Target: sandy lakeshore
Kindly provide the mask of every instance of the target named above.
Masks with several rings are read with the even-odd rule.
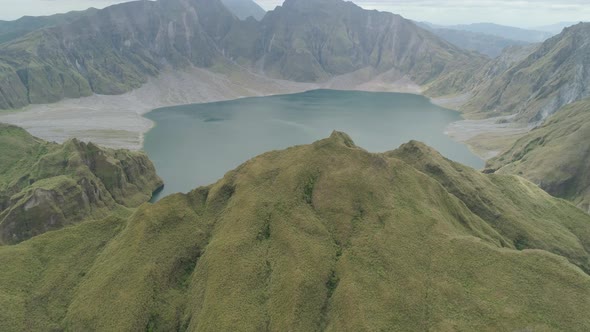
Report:
[[[320,88],[350,90],[421,93],[420,87],[393,72],[376,75],[371,68],[340,76],[321,84],[294,82],[269,78],[238,67],[233,68],[225,73],[221,73],[193,67],[183,71],[169,71],[162,73],[159,77],[150,79],[145,85],[138,89],[122,95],[111,96],[95,95],[78,99],[67,99],[53,104],[33,105],[18,111],[0,111],[0,122],[12,124],[22,127],[34,135],[49,141],[62,142],[71,138],[94,142],[107,147],[140,150],[143,144],[143,136],[154,124],[142,115],[155,109],[170,106],[231,100],[246,97],[296,93]]]
[[[271,79],[241,71],[233,71],[230,76],[197,68],[191,68],[182,72],[165,72],[157,78],[150,79],[143,87],[125,94],[112,96],[98,95],[76,99],[67,99],[54,104],[32,105],[20,111],[0,112],[0,122],[13,124],[24,128],[34,135],[50,141],[62,142],[73,137],[86,141],[91,141],[104,146],[137,150],[142,148],[143,136],[154,124],[142,115],[156,108],[185,104],[211,102],[235,99],[250,96],[262,96],[276,94],[300,92],[316,88],[314,84],[303,84]]]
[[[510,147],[519,138],[533,128],[525,125],[516,124],[509,121],[509,117],[497,117],[481,120],[464,120],[451,123],[444,132],[454,140],[467,144],[471,150],[481,158],[486,160],[494,157]]]

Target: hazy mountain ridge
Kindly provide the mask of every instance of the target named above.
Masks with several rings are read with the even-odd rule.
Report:
[[[495,76],[484,76],[479,87],[475,90],[473,98],[462,108],[466,111],[481,116],[490,116],[518,114],[517,120],[535,122],[539,122],[555,112],[565,105],[590,96],[590,58],[586,55],[590,54],[590,23],[581,23],[564,30],[561,34],[549,39],[523,60],[516,63],[509,69]]]
[[[76,223],[89,218],[104,218],[120,207],[136,207],[150,199],[153,192],[163,184],[157,176],[153,165],[144,153],[103,149],[91,143],[87,144],[74,140],[69,141],[62,145],[45,142],[30,135],[25,131],[17,127],[0,124],[0,150],[2,157],[0,161],[0,244],[11,244],[20,242],[43,233]]]
[[[420,143],[412,142],[388,154],[371,154],[357,147],[347,135],[335,132],[329,139],[256,157],[231,172],[216,184],[185,194],[173,195],[153,205],[144,205],[131,216],[110,217],[42,235],[19,245],[0,247],[0,302],[6,310],[0,311],[0,328],[5,331],[62,329],[103,331],[143,329],[158,331],[181,329],[189,331],[214,330],[270,331],[297,330],[355,331],[361,329],[389,329],[409,331],[452,329],[480,330],[485,329],[513,330],[533,327],[544,330],[584,330],[588,328],[590,277],[565,259],[587,270],[589,266],[590,217],[566,202],[551,197],[527,181],[513,176],[485,175],[445,159]]]
[[[468,24],[444,26],[449,29],[468,31],[490,35],[508,39],[531,43],[543,42],[554,35],[553,33],[542,31],[537,31],[533,30],[501,25],[492,23],[477,23],[473,24]]]
[[[483,33],[464,30],[454,29],[450,27],[441,26],[423,22],[416,22],[416,24],[432,32],[452,44],[463,49],[477,52],[484,55],[494,58],[498,57],[507,47],[516,46],[523,46],[528,44],[528,42],[505,38]]]
[[[498,57],[505,48],[512,46],[523,46],[527,44],[527,42],[517,41],[485,34],[449,29],[435,29],[434,33],[451,43],[457,46],[467,50],[475,51],[493,58]]]

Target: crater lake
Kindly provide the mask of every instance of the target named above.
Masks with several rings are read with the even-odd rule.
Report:
[[[393,150],[412,139],[426,143],[450,159],[478,169],[484,167],[484,161],[470,151],[466,145],[454,141],[443,132],[450,123],[463,119],[458,112],[434,105],[425,97],[411,94],[324,90],[315,90],[297,94],[246,98],[222,102],[186,105],[158,109],[144,115],[156,124],[144,137],[144,149],[154,163],[158,173],[166,183],[164,189],[154,197],[154,201],[175,192],[187,192],[200,186],[208,185],[222,178],[224,174],[251,158],[267,151],[286,148],[294,145],[307,144],[327,137],[335,130],[348,133],[357,145],[371,152],[383,152]]]

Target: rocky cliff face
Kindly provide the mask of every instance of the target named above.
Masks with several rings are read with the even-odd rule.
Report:
[[[371,154],[356,146],[346,134],[334,133],[330,138],[308,145],[271,152],[248,161],[213,185],[166,198],[153,205],[143,205],[132,215],[87,222],[35,238],[19,245],[0,247],[0,330],[5,331],[40,330],[109,331],[148,330],[225,331],[334,331],[389,330],[401,331],[454,330],[589,330],[590,286],[590,254],[590,217],[563,200],[555,199],[521,177],[485,174],[449,161],[417,141],[387,154]]]
[[[484,59],[451,45],[400,16],[389,13],[364,10],[352,3],[335,0],[310,1],[305,0],[286,0],[282,7],[268,13],[262,21],[262,35],[258,42],[260,46],[257,55],[258,62],[264,72],[274,76],[297,81],[320,81],[333,76],[353,72],[360,69],[369,67],[377,69],[381,73],[392,71],[399,77],[406,77],[420,85],[432,85],[429,91],[433,94],[456,91],[459,86],[465,84],[469,77],[462,75],[484,63]]]
[[[581,23],[564,30],[561,34],[546,41],[527,57],[514,64],[508,69],[497,76],[485,76],[481,84],[476,90],[474,97],[464,108],[466,111],[487,116],[518,114],[517,121],[540,122],[558,110],[563,106],[590,96],[590,29],[590,23]]]
[[[62,145],[52,144],[37,139],[29,135],[22,129],[10,126],[0,125],[0,140],[3,150],[15,150],[12,154],[3,155],[3,161],[0,166],[0,243],[8,244],[20,242],[36,235],[90,218],[103,218],[119,207],[136,207],[150,199],[153,192],[162,186],[162,181],[156,176],[154,166],[144,154],[120,150],[107,150],[75,140],[69,141]]]
[[[120,94],[141,86],[151,76],[157,75],[160,69],[165,66],[180,68],[190,65],[205,67],[213,66],[221,55],[216,46],[216,41],[222,38],[234,21],[239,21],[218,1],[191,0],[153,1],[132,2],[106,8],[92,15],[87,15],[71,23],[37,31],[0,47],[0,64],[3,69],[0,75],[0,80],[5,83],[0,86],[0,107],[18,108],[30,103],[41,103],[54,102],[63,98],[74,98],[93,94]]]

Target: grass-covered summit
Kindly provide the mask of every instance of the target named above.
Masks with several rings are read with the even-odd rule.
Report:
[[[590,217],[569,203],[550,196],[529,182],[516,176],[486,175],[447,160],[423,144],[412,142],[390,153],[372,154],[356,146],[346,134],[334,133],[330,138],[308,145],[266,153],[241,165],[214,185],[168,197],[153,205],[145,204],[129,217],[121,215],[98,221],[91,221],[39,236],[17,246],[0,247],[0,330],[151,331],[185,330],[190,331],[353,331],[376,330],[409,331],[497,331],[501,330],[580,331],[590,330],[590,277],[585,271],[589,271]]]
[[[120,207],[136,207],[150,199],[153,191],[162,186],[162,182],[155,172],[154,166],[145,154],[123,150],[113,150],[103,149],[91,143],[70,140],[62,145],[46,142],[32,136],[22,129],[14,126],[0,124],[0,244],[8,244],[20,242],[33,236],[90,218],[103,218]]]

